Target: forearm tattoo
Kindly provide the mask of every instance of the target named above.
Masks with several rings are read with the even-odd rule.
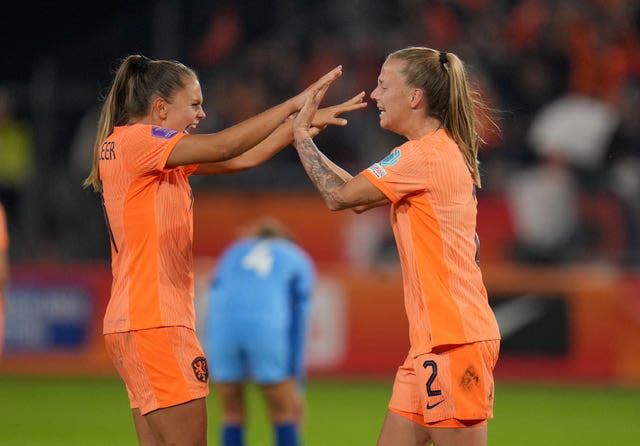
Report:
[[[331,210],[343,209],[346,206],[338,199],[337,190],[347,182],[331,169],[331,167],[327,164],[326,159],[316,146],[311,137],[307,137],[299,141],[296,141],[296,149],[303,165],[308,175]]]

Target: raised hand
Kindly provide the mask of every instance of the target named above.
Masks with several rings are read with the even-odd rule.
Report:
[[[320,84],[317,88],[309,92],[302,107],[295,117],[293,123],[294,139],[305,138],[311,136],[310,131],[312,120],[318,109],[318,107],[333,79],[327,79],[324,83]]]
[[[314,94],[319,88],[326,87],[325,91],[332,82],[342,75],[342,67],[343,66],[339,65],[324,75],[319,79],[293,98],[298,110],[302,108],[307,98],[310,94]]]
[[[365,93],[361,92],[345,102],[332,106],[319,109],[312,118],[311,127],[315,128],[319,131],[325,128],[329,125],[336,125],[343,126],[347,125],[347,120],[343,118],[338,118],[338,116],[344,113],[353,111],[367,107],[367,103],[363,101]]]

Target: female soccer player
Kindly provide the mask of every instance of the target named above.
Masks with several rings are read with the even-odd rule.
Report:
[[[409,445],[425,445],[432,441],[438,446],[466,445],[485,446],[487,437],[486,420],[492,416],[494,390],[493,371],[498,355],[500,337],[495,317],[489,305],[478,262],[479,243],[476,233],[476,205],[475,188],[480,186],[477,152],[480,140],[475,126],[474,103],[462,63],[456,55],[420,47],[409,47],[390,54],[382,66],[377,85],[371,96],[380,111],[380,126],[405,137],[409,140],[393,150],[384,159],[353,177],[327,159],[317,148],[312,139],[312,117],[325,89],[309,99],[295,119],[294,127],[295,145],[305,169],[331,210],[352,209],[358,212],[391,202],[391,221],[401,261],[405,303],[409,324],[410,350],[404,364],[398,369],[388,410],[378,441],[378,446]]]
[[[291,115],[299,111],[308,95],[328,86],[341,75],[341,67],[335,68],[300,94],[254,117],[214,134],[188,135],[205,118],[201,88],[196,73],[181,63],[167,60],[152,60],[140,55],[133,55],[124,59],[116,73],[100,115],[92,170],[85,183],[101,193],[111,242],[113,282],[110,299],[104,320],[104,333],[107,350],[128,391],[139,443],[143,445],[205,445],[207,437],[205,397],[208,393],[208,372],[206,359],[195,334],[193,267],[192,262],[192,193],[188,181],[189,175],[240,171],[254,166],[268,159],[293,140]],[[361,94],[344,103],[321,110],[313,118],[318,130],[330,124],[345,125],[339,114],[364,107]]]

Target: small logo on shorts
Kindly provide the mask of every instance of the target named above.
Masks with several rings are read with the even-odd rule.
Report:
[[[192,362],[192,367],[195,376],[199,381],[204,382],[208,381],[209,374],[206,357],[196,357]]]
[[[427,403],[425,407],[426,407],[427,410],[430,410],[434,408],[445,401],[444,399],[432,404]]]

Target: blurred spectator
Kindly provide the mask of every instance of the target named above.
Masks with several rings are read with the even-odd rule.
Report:
[[[194,62],[194,66],[201,68],[208,68],[230,55],[241,39],[243,32],[243,22],[237,10],[231,7],[225,7],[220,9],[215,8],[210,20],[210,23],[200,43],[193,51],[192,58]]]
[[[93,146],[96,137],[99,109],[97,105],[93,105],[86,110],[77,124],[70,142],[68,163],[63,174],[59,174],[55,181],[56,195],[58,197],[57,206],[65,216],[64,222],[60,222],[60,232],[57,239],[64,244],[65,250],[61,256],[67,258],[77,258],[88,259],[108,257],[109,246],[105,241],[107,237],[99,196],[81,187],[89,171],[92,163]]]
[[[528,130],[526,141],[540,159],[537,165],[529,165],[512,174],[508,193],[512,207],[517,239],[515,255],[517,260],[528,262],[559,263],[583,260],[592,242],[586,230],[587,222],[582,221],[580,206],[580,183],[577,171],[599,171],[619,122],[618,114],[600,100],[574,95],[566,95],[543,106],[535,116]]]
[[[574,95],[566,95],[546,104],[535,116],[528,131],[528,142],[538,155],[546,157],[560,158],[573,167],[587,169],[596,169],[603,165],[604,159],[619,124],[619,115],[614,109],[598,99]]]
[[[502,132],[480,154],[484,187],[503,196],[513,195],[508,186],[518,182],[521,170],[529,176],[541,157],[528,137],[544,109],[567,98],[580,98],[606,109],[617,123],[610,125],[608,118],[597,122],[608,129],[597,153],[589,148],[595,141],[584,132],[564,131],[573,137],[573,154],[592,156],[586,165],[567,164],[576,180],[576,200],[588,199],[592,195],[609,195],[624,207],[626,251],[619,258],[640,258],[640,209],[634,177],[640,177],[640,120],[636,117],[640,102],[640,3],[636,0],[520,0],[493,2],[486,0],[389,1],[368,4],[338,0],[297,2],[286,0],[241,3],[224,0],[213,7],[201,4],[178,11],[192,36],[182,46],[200,72],[208,118],[204,131],[214,131],[236,122],[242,116],[291,96],[299,88],[298,79],[343,63],[344,77],[329,93],[342,101],[345,91],[363,90],[370,93],[376,84],[378,69],[390,49],[414,44],[440,47],[460,54],[498,114]],[[318,143],[333,150],[329,155],[353,171],[364,168],[364,160],[384,156],[371,150],[403,143],[370,124],[376,108],[372,107],[351,117],[348,128],[324,131]],[[198,187],[287,188],[309,188],[309,182],[301,171],[294,152],[285,150],[265,169],[236,176],[197,179]],[[4,145],[0,136],[0,192],[10,215],[15,195],[28,176],[28,161],[16,169],[8,167]],[[68,224],[56,224],[52,231],[74,231],[83,212],[73,212],[75,198],[69,198],[70,207],[59,210]],[[6,185],[6,176],[23,178],[21,185],[19,180]],[[567,111],[561,119],[567,126],[573,117]],[[103,46],[114,43],[107,38],[102,41]],[[59,129],[70,135],[74,129]]]
[[[576,179],[570,169],[559,160],[548,159],[538,165],[519,170],[512,174],[508,187],[508,196],[513,218],[516,236],[513,255],[515,260],[526,263],[565,263],[577,259],[580,254],[580,245],[578,211],[578,192]]]
[[[32,163],[32,141],[29,129],[14,116],[13,103],[13,98],[8,87],[0,86],[0,199],[4,204],[9,221],[19,222],[22,196],[30,176]]]

